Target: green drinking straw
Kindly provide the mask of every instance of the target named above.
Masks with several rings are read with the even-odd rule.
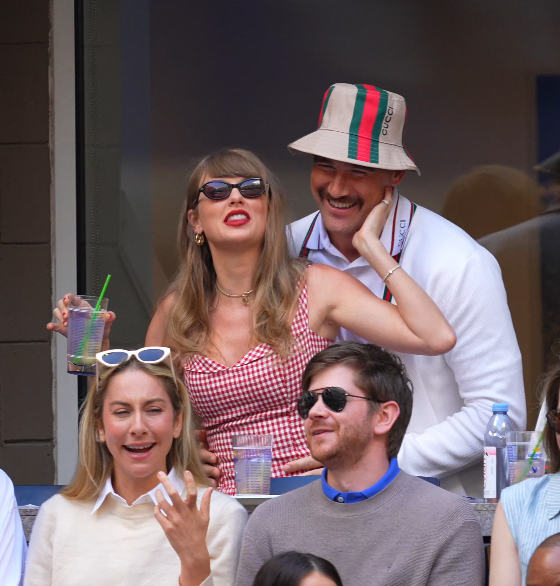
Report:
[[[92,328],[106,291],[111,278],[111,274],[108,274],[92,316],[89,328],[83,339],[78,351],[77,356],[75,356],[73,363],[78,365],[78,357],[83,355],[84,348],[88,347],[91,334]]]
[[[525,479],[525,475],[527,474],[530,469],[535,456],[540,447],[540,445],[544,437],[546,426],[545,426],[533,450],[528,463],[515,483],[516,484],[520,482]]]

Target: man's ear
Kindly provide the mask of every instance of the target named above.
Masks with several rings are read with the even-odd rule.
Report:
[[[377,435],[385,435],[390,431],[398,418],[400,414],[400,409],[398,405],[395,401],[389,401],[380,404],[374,416],[373,432]]]
[[[402,180],[404,178],[405,170],[399,170],[397,171],[392,171],[392,176],[390,184],[393,187],[399,184]]]

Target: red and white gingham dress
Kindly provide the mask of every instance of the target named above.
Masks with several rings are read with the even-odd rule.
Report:
[[[296,349],[288,359],[281,360],[268,344],[261,344],[252,349],[235,365],[228,367],[204,356],[194,355],[187,359],[184,369],[185,380],[193,407],[201,419],[207,434],[210,450],[218,456],[221,472],[220,491],[230,494],[236,493],[232,440],[233,434],[273,434],[272,477],[287,476],[282,470],[282,465],[293,460],[309,455],[302,421],[297,412],[297,400],[301,392],[301,379],[304,369],[310,358],[334,342],[320,336],[309,330],[307,288],[304,286],[299,298],[299,307],[291,327],[291,332],[296,344]]]

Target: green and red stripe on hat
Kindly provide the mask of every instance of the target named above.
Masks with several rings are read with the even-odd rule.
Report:
[[[320,113],[318,130],[289,145],[290,149],[359,165],[395,170],[419,170],[403,146],[404,128],[407,114],[405,100],[399,95],[371,85],[359,84],[334,84],[325,93]]]

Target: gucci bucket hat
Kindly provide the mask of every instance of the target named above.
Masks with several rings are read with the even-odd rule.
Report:
[[[331,86],[324,96],[317,130],[288,145],[289,150],[311,154],[339,161],[371,167],[392,170],[413,170],[420,174],[419,170],[405,148],[403,142],[406,117],[406,102],[402,96],[370,85],[337,83]]]

